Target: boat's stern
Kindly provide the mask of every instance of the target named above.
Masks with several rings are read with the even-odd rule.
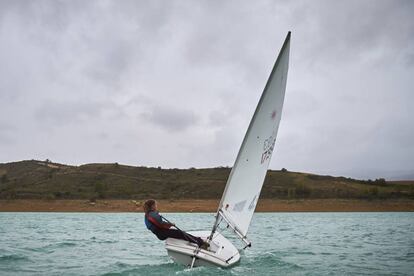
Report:
[[[169,255],[175,262],[186,266],[190,266],[195,255],[197,256],[193,266],[211,266],[228,267],[233,265],[240,260],[240,255],[236,247],[227,239],[219,233],[217,232],[213,235],[213,239],[210,243],[210,247],[206,250],[202,249],[197,250],[196,244],[186,241],[177,239],[169,238],[166,241],[166,248]],[[211,231],[196,231],[194,232],[188,232],[192,235],[200,237],[206,241],[209,236]]]

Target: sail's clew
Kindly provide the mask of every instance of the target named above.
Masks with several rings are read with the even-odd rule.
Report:
[[[224,220],[227,224],[241,240],[246,243],[246,247],[250,247],[251,245],[250,241],[249,240],[248,241],[246,236],[242,234],[242,232],[237,226],[234,222],[234,221],[230,219],[231,217],[231,216],[228,212],[226,215],[224,210],[220,209],[217,214],[218,216],[219,217]]]
[[[289,59],[290,41],[290,32],[289,32],[282,47],[260,99],[243,141],[235,162],[227,182],[218,210],[216,218],[216,222],[213,228],[212,234],[216,229],[219,218],[223,217],[226,221],[241,237],[245,239],[250,225],[251,221],[264,181],[275,145],[276,138],[281,117],[286,86]]]

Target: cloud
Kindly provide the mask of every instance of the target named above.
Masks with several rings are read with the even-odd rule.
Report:
[[[141,114],[141,118],[148,122],[153,124],[167,131],[171,131],[175,132],[184,131],[193,126],[198,122],[198,119],[194,112],[190,110],[185,110],[178,107],[160,106],[153,106],[149,112]]]
[[[324,1],[261,1],[253,3],[249,1],[144,2],[138,1],[40,1],[34,2],[0,1],[0,119],[0,162],[37,158],[73,163],[115,161],[128,164],[170,167],[204,167],[232,165],[250,120],[287,31],[292,30],[290,67],[283,114],[271,168],[360,177],[372,177],[407,175],[414,170],[414,152],[411,142],[414,138],[412,103],[414,99],[412,79],[414,72],[414,20],[411,13],[414,8],[413,1],[355,1],[338,2]]]
[[[0,122],[0,143],[5,144],[9,144],[14,143],[14,140],[16,136],[16,128],[9,124]]]
[[[98,103],[76,102],[69,102],[47,102],[37,109],[35,113],[35,117],[40,123],[58,125],[63,125],[75,123],[81,123],[87,120],[94,119],[101,116],[103,111],[104,105]]]
[[[296,21],[298,43],[304,43],[304,50],[299,57],[312,64],[316,63],[320,65],[344,63],[367,62],[392,62],[402,62],[414,52],[413,40],[414,36],[414,23],[411,17],[411,11],[414,7],[414,3],[410,1],[399,1],[395,2],[383,1],[349,1],[345,2],[323,1],[318,1],[314,6],[304,2],[294,8],[292,20]]]

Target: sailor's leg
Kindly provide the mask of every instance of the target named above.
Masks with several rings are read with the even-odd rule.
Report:
[[[188,241],[193,243],[197,243],[200,247],[203,243],[203,241],[201,238],[193,236],[185,232],[174,229],[163,229],[163,234],[169,237],[179,239]]]
[[[187,238],[191,238],[192,239],[188,241],[193,242],[195,242],[199,245],[197,246],[201,246],[204,242],[200,237],[196,237],[190,234],[184,232],[187,237]]]

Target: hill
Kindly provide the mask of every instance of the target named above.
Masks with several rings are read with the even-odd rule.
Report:
[[[24,161],[0,164],[0,199],[143,199],[147,198],[168,199],[220,199],[231,168],[224,167],[203,169],[169,169],[127,166],[115,163],[111,164],[89,164],[78,166],[72,166],[45,161],[30,160]],[[260,197],[266,199],[414,199],[414,181],[402,181],[388,182],[383,179],[365,181],[342,177],[324,176],[306,173],[290,172],[285,170],[279,171],[269,170]]]

